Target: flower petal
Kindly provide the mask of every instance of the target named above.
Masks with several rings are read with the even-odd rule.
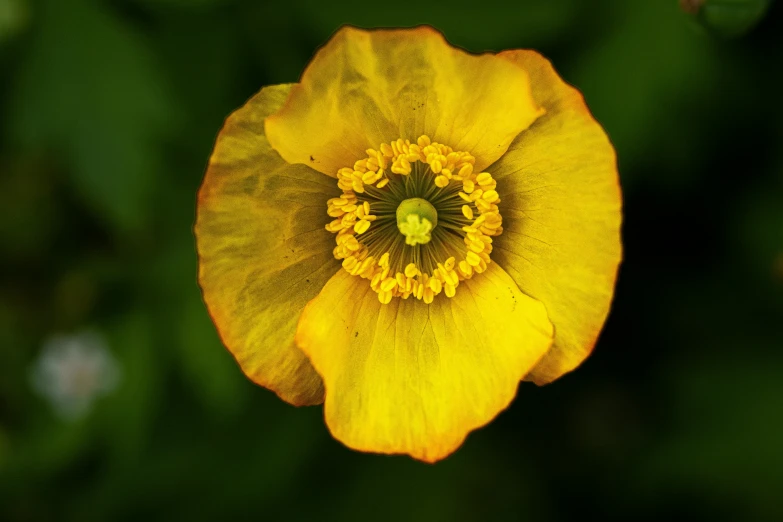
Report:
[[[266,130],[271,144],[288,162],[307,164],[333,177],[339,168],[353,165],[356,160],[366,157],[365,150],[399,138],[414,140],[426,133],[432,140],[472,154],[476,157],[476,169],[483,169],[498,159],[518,133],[528,127],[540,114],[531,96],[528,78],[524,70],[493,54],[472,55],[450,46],[440,33],[429,27],[424,26],[413,29],[365,31],[345,26],[317,53],[281,110],[267,119]]]
[[[622,255],[620,232],[622,203],[614,150],[605,133],[589,112],[580,93],[562,81],[547,60],[534,51],[511,51],[500,54],[526,70],[530,76],[535,99],[548,112],[516,138],[504,156],[491,169],[501,195],[504,232],[494,242],[493,259],[503,266],[524,292],[543,303],[555,328],[554,346],[528,377],[538,384],[548,383],[576,367],[590,354],[610,308],[618,268]]]
[[[276,392],[282,399],[297,405],[321,403],[323,399],[322,381],[305,356],[293,343],[298,316],[308,301],[314,298],[339,267],[331,252],[334,246],[333,236],[324,230],[326,199],[340,194],[332,179],[303,165],[289,165],[272,150],[264,136],[263,119],[283,104],[291,85],[280,85],[265,88],[229,117],[219,135],[199,195],[195,231],[199,256],[199,280],[207,306],[223,341],[251,380]]]
[[[406,453],[418,459],[432,462],[445,457],[456,449],[470,431],[487,423],[509,404],[515,395],[519,381],[551,346],[552,327],[541,304],[521,293],[509,276],[493,263],[485,273],[460,283],[455,298],[440,296],[430,306],[416,299],[395,299],[383,306],[366,281],[342,271],[334,276],[315,299],[308,304],[300,319],[296,340],[323,378],[326,390],[325,417],[332,434],[351,448],[382,453]]]

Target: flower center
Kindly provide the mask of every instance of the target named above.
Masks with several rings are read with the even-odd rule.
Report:
[[[337,171],[338,185],[343,191],[342,195],[327,202],[328,214],[335,219],[325,227],[336,235],[335,256],[349,273],[367,279],[383,304],[389,303],[393,297],[416,298],[430,304],[440,293],[453,297],[460,282],[486,270],[492,249],[492,237],[502,233],[502,218],[498,209],[499,198],[495,181],[489,173],[473,173],[474,157],[466,152],[454,151],[451,147],[433,142],[426,136],[421,136],[416,143],[401,139],[380,145],[379,150],[368,149],[366,158]]]
[[[397,209],[396,214],[397,225],[399,230],[405,237],[406,244],[412,246],[429,243],[431,239],[431,231],[437,224],[437,210],[426,200],[417,197],[407,199],[401,202]]]

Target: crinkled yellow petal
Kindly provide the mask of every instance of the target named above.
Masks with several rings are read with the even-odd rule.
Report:
[[[339,267],[331,252],[334,246],[333,236],[325,231],[325,200],[340,194],[332,179],[303,165],[289,165],[270,147],[264,135],[263,121],[266,116],[280,107],[290,90],[290,84],[265,88],[229,117],[219,135],[199,195],[195,231],[199,256],[199,280],[207,306],[222,339],[248,377],[257,383],[274,391],[283,399],[295,405],[316,404],[323,401],[322,381],[305,356],[294,344],[294,334],[299,315],[308,301],[314,298]]]
[[[500,157],[517,134],[528,127],[541,113],[533,101],[527,75],[524,70],[493,54],[472,55],[449,45],[440,33],[429,27],[424,26],[413,29],[365,31],[345,26],[317,53],[281,110],[267,119],[266,129],[271,145],[289,162],[306,164],[334,177],[339,168],[353,165],[356,160],[366,157],[366,150],[399,138],[414,140],[425,134],[435,141],[472,154],[476,159],[476,169],[482,170]]]
[[[330,430],[337,439],[353,449],[384,453],[406,453],[418,459],[431,462],[441,459],[455,450],[470,431],[487,423],[509,404],[515,395],[519,381],[550,347],[553,331],[542,305],[521,292],[511,278],[497,265],[491,264],[486,273],[462,282],[454,298],[437,297],[430,306],[416,299],[394,299],[387,305],[380,304],[377,295],[365,281],[341,271],[329,281],[317,298],[308,304],[300,319],[296,340],[323,378],[326,390],[325,417]]]
[[[492,256],[511,276],[524,293],[542,302],[555,328],[555,340],[552,348],[528,377],[538,384],[548,383],[578,366],[591,352],[609,311],[622,252],[620,232],[622,203],[614,150],[603,130],[590,113],[578,91],[562,81],[547,60],[534,51],[511,51],[500,54],[529,72],[535,100],[547,113],[515,139],[506,153],[491,169],[501,195],[504,233],[495,240]]]

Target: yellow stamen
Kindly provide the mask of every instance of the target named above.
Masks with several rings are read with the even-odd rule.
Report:
[[[492,250],[492,237],[502,233],[502,219],[498,211],[500,197],[496,190],[497,183],[489,172],[474,173],[475,158],[468,153],[456,151],[421,135],[415,142],[400,139],[365,150],[367,157],[357,159],[352,166],[338,169],[337,183],[343,194],[327,201],[327,214],[333,218],[324,228],[336,235],[335,256],[349,273],[368,280],[381,303],[388,304],[394,296],[405,299],[412,297],[429,304],[440,294],[453,298],[460,282],[486,270]],[[442,218],[444,226],[436,229]]]

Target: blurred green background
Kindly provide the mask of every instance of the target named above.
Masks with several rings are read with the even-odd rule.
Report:
[[[740,39],[724,40],[699,28],[672,0],[561,0],[385,2],[294,0],[276,3],[239,0],[0,0],[0,521],[197,520],[480,521],[645,520],[680,517],[698,521],[783,520],[783,72],[783,5],[777,1],[756,28]],[[226,116],[264,85],[296,81],[314,51],[344,22],[366,27],[434,24],[452,43],[473,51],[534,48],[549,56],[565,79],[580,88],[617,148],[625,200],[625,257],[612,314],[592,357],[579,370],[543,389],[525,382],[512,406],[487,427],[472,434],[457,453],[434,467],[405,458],[354,453],[329,437],[320,408],[292,408],[247,380],[219,341],[199,296],[192,231],[195,197],[216,134]],[[46,347],[81,343],[88,330],[119,376],[93,403],[62,405],[64,390],[43,392],[33,376],[52,369]]]

